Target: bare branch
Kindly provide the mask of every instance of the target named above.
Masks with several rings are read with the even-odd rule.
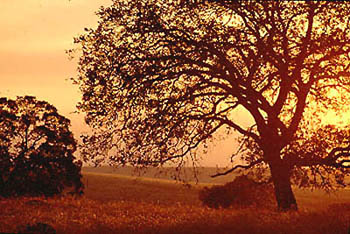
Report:
[[[210,176],[213,178],[220,176],[223,176],[228,174],[231,173],[237,169],[241,168],[243,169],[247,169],[251,168],[256,165],[264,161],[263,159],[259,159],[255,161],[248,165],[237,165],[234,167],[224,172],[220,173],[218,173]]]

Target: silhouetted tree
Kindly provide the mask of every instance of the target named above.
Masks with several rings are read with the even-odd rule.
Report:
[[[0,97],[0,196],[35,195],[41,195],[50,196],[61,193],[64,188],[69,187],[73,187],[76,193],[81,193],[83,188],[81,181],[81,162],[76,162],[73,154],[76,149],[76,142],[73,135],[69,129],[70,121],[57,113],[57,109],[53,106],[44,101],[39,101],[29,95],[24,97],[19,97],[15,100]]]
[[[100,18],[96,29],[85,28],[86,32],[75,39],[82,51],[79,63],[79,75],[72,81],[79,86],[83,96],[78,108],[86,114],[86,123],[95,128],[94,135],[84,137],[86,145],[84,156],[98,163],[107,158],[111,163],[153,166],[161,165],[168,161],[175,161],[182,165],[186,157],[197,161],[196,150],[207,143],[219,129],[224,128],[234,130],[242,135],[240,153],[249,164],[236,166],[222,174],[226,174],[238,168],[248,168],[267,165],[273,182],[278,206],[281,210],[297,209],[297,205],[291,186],[291,178],[328,178],[322,173],[344,175],[349,149],[345,140],[349,130],[339,131],[335,128],[323,127],[319,120],[328,109],[339,111],[349,99],[346,93],[349,89],[350,15],[350,6],[349,2],[313,1],[228,1],[224,0],[210,1],[131,0],[121,1],[114,0],[110,7],[101,7],[97,14]],[[250,114],[255,123],[247,128],[235,116],[243,110]],[[337,141],[327,145],[319,145],[323,136],[332,138],[334,132],[343,133]],[[336,100],[332,92],[343,98]]]

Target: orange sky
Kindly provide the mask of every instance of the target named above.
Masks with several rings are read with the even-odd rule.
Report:
[[[75,106],[79,96],[77,88],[71,84],[68,78],[74,76],[76,66],[74,61],[69,61],[65,51],[73,46],[73,37],[82,31],[83,27],[88,26],[95,26],[97,19],[94,13],[101,5],[110,3],[110,0],[27,0],[1,0],[0,7],[0,79],[1,83],[0,90],[0,96],[5,96],[14,97],[18,95],[33,95],[40,99],[45,100],[57,107],[60,113],[72,119],[73,123],[72,129],[76,132],[81,129],[81,119],[70,113],[75,110]]]
[[[0,0],[0,96],[14,97],[24,95],[34,95],[40,100],[45,100],[57,107],[60,113],[72,120],[72,129],[76,137],[86,130],[82,117],[72,113],[76,110],[75,106],[80,97],[77,86],[72,85],[69,78],[75,76],[76,61],[69,60],[65,50],[73,48],[73,37],[83,32],[83,27],[96,27],[98,19],[94,12],[102,5],[109,6],[112,0]],[[233,146],[232,139],[216,143],[216,147],[211,150],[208,155],[204,157],[203,165],[215,166],[217,163],[221,166],[226,165]],[[333,112],[324,117],[331,122],[342,120]]]
[[[73,47],[73,37],[82,32],[84,27],[96,26],[97,18],[94,13],[100,5],[107,5],[112,2],[109,0],[1,0],[0,7],[0,79],[1,83],[0,90],[0,96],[4,96],[13,97],[23,95],[33,95],[40,99],[45,100],[57,107],[60,113],[66,116],[72,120],[72,129],[77,133],[82,131],[82,118],[70,113],[75,110],[75,106],[79,98],[78,88],[67,79],[75,75],[76,61],[69,61],[65,51]]]
[[[60,114],[72,119],[72,129],[77,138],[86,128],[83,123],[83,117],[72,114],[80,97],[77,87],[72,85],[68,78],[75,76],[76,61],[70,61],[64,51],[73,47],[73,37],[82,32],[84,27],[93,27],[97,25],[97,16],[93,13],[102,5],[109,6],[112,0],[0,0],[0,79],[1,83],[0,90],[0,96],[5,96],[13,98],[17,96],[30,95],[36,96],[38,100],[45,100],[57,107]],[[218,142],[217,146],[204,161],[202,165],[225,165],[227,161],[227,156],[232,144],[230,140],[225,142]]]
[[[24,95],[34,95],[40,100],[45,100],[57,107],[60,113],[72,120],[72,129],[76,137],[87,129],[83,122],[83,117],[72,113],[76,110],[75,106],[80,97],[77,86],[72,85],[68,78],[75,76],[76,61],[69,60],[65,50],[73,48],[73,37],[82,32],[84,27],[95,27],[97,23],[97,16],[93,13],[102,5],[109,6],[112,0],[0,0],[0,96],[14,97]],[[210,151],[209,155],[204,156],[203,165],[214,166],[218,163],[221,167],[226,164],[233,145],[232,138],[222,142],[218,142],[215,148]],[[331,122],[341,119],[334,112],[324,117]]]

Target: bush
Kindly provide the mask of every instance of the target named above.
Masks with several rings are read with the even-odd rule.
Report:
[[[39,223],[32,224],[34,225],[29,225],[29,224],[24,227],[21,228],[18,233],[27,234],[36,234],[40,233],[51,234],[56,234],[56,231],[51,225],[43,223],[37,222]]]
[[[5,98],[0,98],[0,196],[6,197],[27,195],[32,196],[52,196],[60,193],[67,187],[73,187],[76,194],[81,194],[83,189],[83,185],[81,181],[81,162],[77,162],[73,154],[76,149],[76,142],[71,131],[69,130],[70,122],[68,119],[58,114],[56,108],[44,101],[38,101],[33,97],[25,96],[12,100]]]
[[[210,187],[211,188],[206,187],[200,191],[199,195],[199,199],[202,201],[203,205],[213,208],[217,208],[240,207],[255,206],[260,207],[268,207],[273,206],[275,201],[274,196],[274,192],[272,184],[266,183],[258,183],[244,175],[236,177],[234,181],[227,183],[223,185],[217,185]]]

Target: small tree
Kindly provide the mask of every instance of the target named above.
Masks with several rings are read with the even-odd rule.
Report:
[[[83,188],[81,180],[81,162],[76,162],[73,154],[76,149],[76,141],[74,140],[73,135],[69,129],[70,121],[66,118],[58,114],[56,108],[44,101],[38,101],[34,97],[27,96],[23,97],[19,97],[15,100],[0,97],[0,196],[29,195],[41,195],[50,196],[61,193],[64,188],[73,186],[76,193],[81,193]]]
[[[79,62],[79,75],[73,79],[83,94],[79,109],[87,114],[86,122],[96,129],[93,136],[85,138],[86,148],[84,152],[87,158],[99,162],[106,159],[113,163],[149,166],[158,166],[172,160],[182,165],[186,157],[196,161],[196,149],[210,141],[218,130],[224,128],[233,130],[242,135],[242,148],[246,165],[235,165],[223,175],[239,168],[267,166],[273,182],[278,206],[281,210],[298,209],[291,185],[291,178],[311,178],[315,175],[323,180],[336,176],[339,183],[345,176],[350,148],[346,140],[349,130],[348,126],[341,130],[322,126],[318,121],[322,114],[331,109],[340,112],[349,100],[350,42],[350,3],[327,1],[229,1],[223,0],[183,1],[157,0],[118,1],[114,0],[112,6],[98,10],[99,24],[96,29],[86,29],[86,33],[76,38],[75,42],[80,44],[83,52]],[[316,129],[325,129],[323,135],[332,138],[339,136],[338,140],[326,145],[318,145]],[[251,126],[245,127],[235,116],[244,109],[254,121]],[[342,97],[336,100],[334,93]]]

